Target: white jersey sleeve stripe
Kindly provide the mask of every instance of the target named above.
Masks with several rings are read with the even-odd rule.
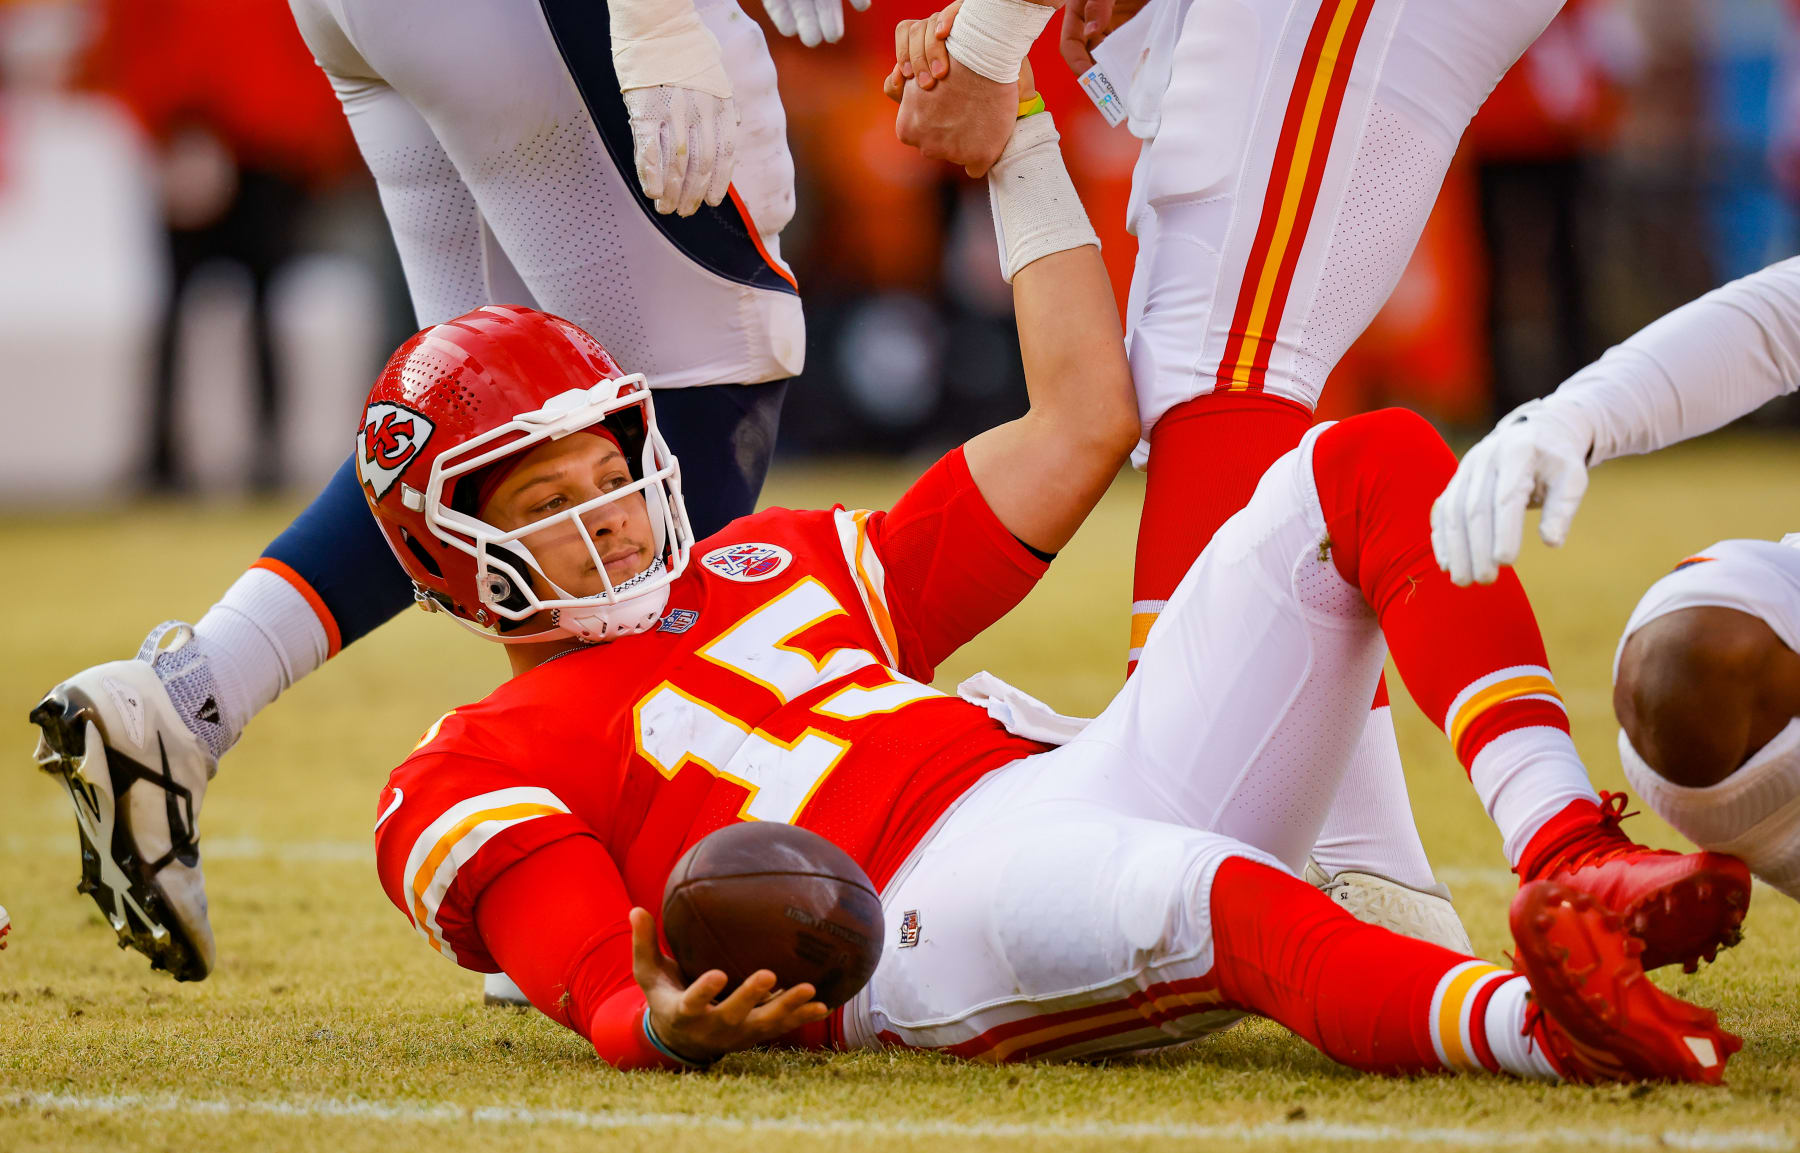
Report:
[[[568,807],[551,791],[534,787],[515,787],[482,794],[457,803],[432,822],[413,843],[404,872],[413,923],[433,948],[454,962],[455,954],[442,935],[436,916],[443,900],[459,872],[495,835],[517,824],[540,817],[568,813]]]
[[[885,570],[867,534],[868,510],[852,510],[838,509],[834,514],[840,545],[869,620],[874,627],[883,650],[884,664],[897,669],[899,647],[895,630],[885,597]]]

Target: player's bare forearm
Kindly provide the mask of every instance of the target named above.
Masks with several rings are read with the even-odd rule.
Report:
[[[1015,311],[1030,401],[1028,414],[974,437],[964,449],[971,475],[991,508],[1009,531],[1034,548],[1054,553],[1064,546],[1106,490],[1135,445],[1140,427],[1113,291],[1097,246],[1086,245],[1042,257],[1019,270],[1013,280]]]

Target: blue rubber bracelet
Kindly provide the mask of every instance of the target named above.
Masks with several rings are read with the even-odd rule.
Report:
[[[667,1046],[657,1034],[653,1027],[650,1010],[646,1006],[641,1024],[645,1037],[658,1052],[689,1069],[704,1069],[710,1065],[711,1061],[697,1061],[677,1053]]]

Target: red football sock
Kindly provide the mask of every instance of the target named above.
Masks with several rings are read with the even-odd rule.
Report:
[[[1420,709],[1444,730],[1505,837],[1509,858],[1517,861],[1531,835],[1575,801],[1592,802],[1596,797],[1569,739],[1567,713],[1550,672],[1541,636],[1525,593],[1510,567],[1492,585],[1457,588],[1437,566],[1430,545],[1429,508],[1455,470],[1455,457],[1425,420],[1405,410],[1387,410],[1348,419],[1321,434],[1314,448],[1314,472],[1336,566],[1345,579],[1358,586],[1376,612],[1397,666]]]
[[[1134,568],[1130,667],[1152,622],[1220,526],[1247,504],[1264,472],[1275,460],[1298,445],[1312,421],[1312,413],[1300,404],[1267,394],[1209,393],[1174,407],[1160,418],[1153,429]]]
[[[1487,1001],[1511,974],[1504,969],[1359,921],[1311,886],[1279,870],[1247,859],[1231,858],[1218,869],[1211,894],[1216,974],[1221,992],[1235,1005],[1277,1020],[1334,1059],[1359,1070],[1397,1074],[1451,1068],[1499,1070],[1487,1040]]]

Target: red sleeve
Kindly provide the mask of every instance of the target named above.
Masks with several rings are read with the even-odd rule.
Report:
[[[683,1067],[651,1045],[642,1028],[646,1001],[633,976],[628,912],[632,905],[616,865],[597,840],[570,837],[545,846],[518,861],[489,884],[475,908],[476,924],[489,952],[539,1010],[588,1038],[601,1058],[620,1069]]]
[[[489,884],[516,862],[544,846],[570,837],[593,838],[595,834],[553,790],[529,783],[514,767],[468,753],[427,751],[412,757],[393,773],[382,795],[375,834],[377,870],[386,893],[433,949],[463,967],[486,973],[500,969],[475,926],[473,908]],[[453,718],[443,722],[446,729],[459,722]]]
[[[870,540],[884,567],[886,600],[894,621],[902,673],[929,682],[937,664],[1019,604],[1046,571],[1049,564],[1031,553],[999,520],[973,481],[960,446],[942,458],[917,480],[888,512],[871,514],[866,521]]]

